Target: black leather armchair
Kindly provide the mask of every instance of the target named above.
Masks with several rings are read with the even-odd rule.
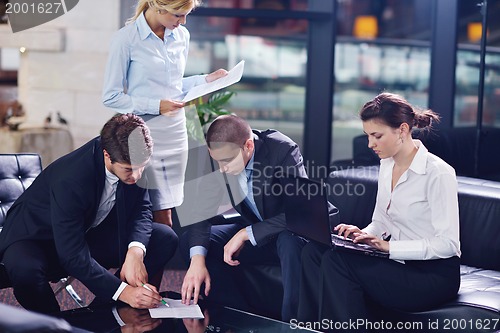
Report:
[[[0,233],[2,228],[7,212],[12,205],[24,191],[34,180],[42,170],[41,157],[37,154],[20,153],[22,154],[0,154]],[[56,295],[63,290],[66,290],[74,301],[81,307],[85,306],[83,301],[70,284],[75,278],[69,277],[58,280],[54,291]],[[12,286],[5,269],[0,259],[0,289],[8,288]]]
[[[15,201],[33,181],[42,170],[40,157],[36,154],[2,154],[0,157],[0,232],[3,225],[7,212]],[[4,265],[0,262],[0,289],[11,287],[10,281],[5,271]]]

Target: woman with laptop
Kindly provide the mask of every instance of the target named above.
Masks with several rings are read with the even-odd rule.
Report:
[[[301,287],[298,319],[302,321],[319,321],[327,319],[343,323],[368,318],[365,300],[369,299],[385,307],[405,311],[420,311],[450,300],[457,294],[460,283],[460,257],[457,183],[454,169],[440,158],[430,153],[420,140],[413,140],[411,134],[412,128],[430,129],[433,121],[439,121],[438,115],[430,110],[418,110],[400,96],[390,93],[382,93],[364,105],[360,112],[363,128],[368,137],[369,146],[381,159],[376,203],[371,223],[363,230],[354,225],[340,224],[333,228],[339,235],[353,239],[355,243],[363,243],[390,254],[388,259],[332,250],[313,242],[307,244],[302,253]]]

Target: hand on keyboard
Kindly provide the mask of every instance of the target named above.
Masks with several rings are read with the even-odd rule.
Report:
[[[353,243],[353,239],[351,237],[354,235],[349,235],[349,237],[345,238],[344,236],[336,235],[337,234],[332,234],[332,237],[334,237],[339,240],[343,242],[349,243]]]

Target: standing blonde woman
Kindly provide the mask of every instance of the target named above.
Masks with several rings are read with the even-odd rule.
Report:
[[[172,226],[171,209],[181,204],[183,199],[183,190],[184,174],[187,158],[187,136],[184,104],[181,100],[184,94],[194,86],[215,80],[227,74],[227,70],[221,69],[207,75],[199,75],[183,78],[187,61],[190,35],[184,25],[188,14],[200,4],[200,0],[139,0],[133,17],[128,20],[126,25],[115,34],[112,40],[106,69],[103,96],[103,104],[120,113],[133,113],[142,117],[147,123],[154,141],[154,149],[148,186],[153,207],[153,220]],[[155,181],[151,184],[152,177]]]

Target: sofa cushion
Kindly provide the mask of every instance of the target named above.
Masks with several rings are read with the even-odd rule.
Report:
[[[360,166],[378,165],[380,163],[380,159],[376,153],[372,149],[368,147],[368,135],[360,135],[353,138],[353,161],[355,165]]]
[[[477,131],[476,127],[458,127],[454,128],[442,129],[423,136],[421,138],[427,148],[433,153],[440,157],[454,167],[458,175],[470,176],[474,176],[474,169]],[[500,155],[490,153],[497,150],[497,144],[500,139],[500,128],[483,127],[480,133],[480,143],[478,154],[479,159],[478,164],[478,173],[481,178],[499,180],[500,171]]]
[[[33,181],[42,169],[40,156],[36,154],[0,154],[0,233],[2,228],[7,212],[15,201]],[[0,288],[5,288],[11,286],[4,266],[0,261]]]
[[[397,332],[492,332],[498,332],[500,314],[491,310],[476,306],[471,306],[469,302],[460,303],[457,301],[453,301],[436,308],[427,311],[417,312],[402,312],[395,310],[374,306],[369,307],[374,322],[391,322],[394,329],[399,322],[407,325],[405,330],[394,330]],[[460,295],[458,299],[462,298]]]
[[[369,224],[374,210],[377,192],[377,185],[379,166],[372,166],[352,168],[331,172],[326,183],[328,194],[328,200],[335,206],[339,208],[340,219],[341,223],[353,224],[363,228]]]
[[[461,293],[467,293],[477,291],[492,292],[497,293],[498,301],[497,305],[500,305],[500,271],[484,269],[465,265],[461,265],[460,271],[461,275],[461,285],[460,289]],[[500,306],[496,308],[500,310]]]
[[[430,152],[440,157],[453,167],[458,175],[465,175],[472,176],[474,172],[474,162],[475,140],[476,133],[474,128],[468,127],[459,128],[441,129],[428,133],[424,133],[419,137]]]
[[[487,310],[495,312],[500,316],[500,271],[492,270],[488,270],[480,268],[463,265],[461,265],[461,283],[458,297],[453,303],[461,304],[473,307],[478,307]]]
[[[34,180],[41,171],[41,160],[39,155],[35,154],[0,154],[0,228],[2,227],[7,211],[14,202]]]
[[[461,258],[461,263],[467,265],[500,271],[500,243],[499,239],[500,231],[500,188],[461,183],[459,179],[459,196],[460,238],[462,255]]]

